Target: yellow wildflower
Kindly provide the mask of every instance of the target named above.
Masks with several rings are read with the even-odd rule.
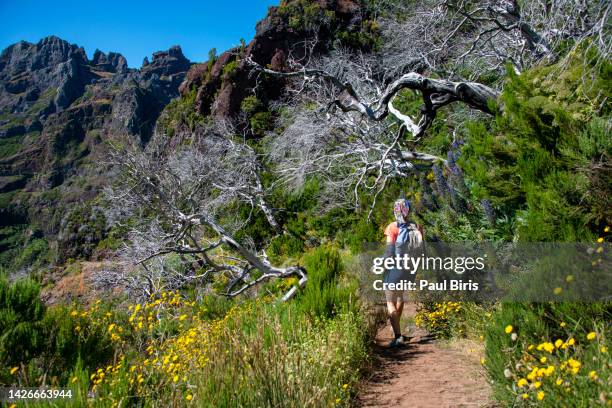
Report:
[[[597,243],[602,243],[604,242],[604,238],[602,237],[600,237],[597,239]]]
[[[596,337],[597,336],[595,332],[591,332],[587,334],[586,338],[589,340],[594,340]]]
[[[193,397],[191,394],[189,394],[184,398],[188,401],[191,401]]]
[[[552,353],[553,352],[555,347],[552,343],[548,342],[545,342],[538,345],[537,348],[538,351],[544,350],[550,353]]]
[[[592,380],[596,380],[598,377],[596,371],[595,372],[594,370],[589,372],[589,378]]]
[[[544,391],[541,391],[537,393],[537,399],[540,401],[544,399],[545,395]]]
[[[12,369],[11,367],[10,374],[13,375],[17,372],[19,368],[17,367],[13,367]]]
[[[523,393],[521,397],[523,398],[521,399],[528,399],[529,397],[530,396],[526,393]]]
[[[569,371],[574,375],[576,375],[580,369],[581,367],[581,363],[578,361],[572,358],[570,358],[567,362],[570,367]]]
[[[517,385],[517,386],[521,388],[528,384],[528,381],[524,378],[522,378],[518,380]]]
[[[601,353],[607,353],[607,347],[603,346],[600,348]]]
[[[511,325],[509,325],[505,327],[505,333],[508,334],[512,333],[513,329],[513,326]]]

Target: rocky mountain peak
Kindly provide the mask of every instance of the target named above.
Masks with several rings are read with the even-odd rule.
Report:
[[[63,63],[73,59],[78,64],[87,64],[88,60],[84,49],[59,38],[55,36],[50,36],[40,40],[36,45],[25,41],[21,41],[5,49],[0,56],[0,78],[8,78],[29,72],[45,69],[52,69]]]
[[[187,71],[191,65],[191,62],[183,55],[181,47],[176,44],[165,51],[160,51],[153,53],[152,60],[149,64],[145,65],[143,60],[142,72],[146,75],[156,74],[161,76],[163,75],[168,76]]]
[[[119,53],[111,52],[107,55],[103,52],[97,49],[95,50],[91,64],[97,68],[109,72],[124,73],[128,71],[127,61],[124,56]]]
[[[36,45],[35,53],[33,55],[32,65],[29,68],[33,70],[48,67],[52,67],[62,62],[68,61],[70,59],[75,59],[77,63],[87,64],[88,60],[84,49],[68,42],[56,36],[49,36],[39,41]]]
[[[0,55],[0,193],[17,199],[7,199],[0,209],[0,225],[17,225],[31,218],[61,219],[61,213],[77,201],[86,200],[97,194],[104,169],[92,165],[105,155],[106,141],[112,139],[145,144],[150,138],[159,114],[170,101],[179,95],[178,87],[191,64],[178,46],[155,53],[151,64],[140,69],[130,69],[124,56],[118,53],[96,50],[90,62],[84,49],[54,36],[49,36],[36,43],[22,41],[6,48]],[[39,201],[39,197],[56,188],[72,189],[69,198],[51,204]],[[61,228],[56,222],[46,222],[39,225],[45,236],[55,236]],[[88,181],[84,184],[74,185],[76,178]],[[44,208],[56,215],[40,215]]]

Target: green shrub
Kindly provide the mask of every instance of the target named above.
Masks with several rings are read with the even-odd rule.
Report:
[[[104,237],[106,230],[106,219],[103,211],[99,208],[94,206],[92,202],[87,202],[73,208],[65,217],[62,221],[60,237],[59,238],[59,253],[62,259],[85,257],[90,256],[98,244]]]
[[[54,373],[63,380],[67,380],[66,373],[73,368],[78,360],[86,368],[91,369],[113,357],[114,349],[106,332],[107,326],[92,324],[92,318],[79,315],[71,316],[72,309],[62,306],[56,306],[48,309],[43,322],[45,337],[45,349],[43,366],[52,365]],[[110,312],[108,307],[104,312],[98,312],[98,316]]]
[[[42,352],[45,339],[46,338],[42,322],[45,312],[45,308],[39,298],[40,286],[35,282],[29,279],[20,280],[10,284],[5,278],[0,278],[0,361],[7,367],[25,363]]]
[[[222,78],[222,79],[226,81],[230,81],[234,80],[238,70],[239,61],[235,60],[230,62],[229,62],[223,67]]]
[[[305,0],[297,0],[299,1],[282,2],[278,9],[279,15],[285,19],[293,30],[300,32],[305,32],[329,26],[335,22],[335,16],[334,11],[326,10],[316,3]]]
[[[242,100],[241,105],[241,111],[245,113],[249,117],[263,109],[263,105],[259,99],[254,95],[249,95]]]
[[[590,83],[584,83],[585,57],[574,57],[568,67],[552,66],[528,71],[519,76],[510,74],[501,98],[504,103],[504,111],[498,115],[491,128],[487,129],[483,124],[474,123],[468,124],[466,142],[459,163],[470,179],[471,191],[477,199],[487,198],[507,216],[517,220],[515,238],[524,241],[580,241],[591,240],[602,222],[610,219],[610,175],[601,169],[601,158],[609,157],[612,149],[605,118],[597,117],[594,104],[598,104],[607,87],[603,84],[609,75],[603,68],[596,72]],[[585,93],[580,96],[578,89]]]
[[[94,324],[102,316],[110,314],[110,306],[100,310],[96,305],[97,316],[89,316],[63,306],[45,307],[40,298],[40,286],[31,279],[23,279],[10,283],[2,277],[0,284],[0,384],[13,384],[17,380],[22,384],[28,386],[37,386],[45,377],[48,384],[58,385],[68,383],[70,371],[78,364],[90,369],[110,359],[114,353],[114,349],[106,332],[106,325]],[[9,370],[15,371],[11,375]]]
[[[351,296],[354,298],[353,290],[356,289],[350,285],[341,285],[340,280],[340,276],[343,270],[343,263],[340,254],[337,249],[327,246],[323,246],[315,249],[308,253],[304,257],[304,265],[308,274],[308,281],[304,289],[299,295],[298,300],[300,307],[308,313],[315,316],[329,317],[341,311],[352,307],[351,300]]]
[[[273,120],[271,112],[266,111],[264,112],[257,112],[251,117],[249,122],[252,130],[255,135],[262,136],[266,130],[271,130],[273,126]]]
[[[205,119],[198,111],[196,108],[197,89],[195,88],[178,98],[174,99],[167,104],[159,118],[158,123],[158,127],[165,130],[166,134],[170,137],[172,137],[176,129],[181,126],[187,126],[189,129],[194,130],[198,124],[203,123]]]

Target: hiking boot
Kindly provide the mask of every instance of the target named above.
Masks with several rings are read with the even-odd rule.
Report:
[[[405,344],[403,339],[400,335],[400,337],[394,339],[390,342],[388,347],[390,348],[394,348],[403,346]]]

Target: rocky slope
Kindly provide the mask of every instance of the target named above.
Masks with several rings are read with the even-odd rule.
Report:
[[[96,49],[92,60],[88,59],[84,49],[51,35],[35,44],[22,41],[5,49],[0,56],[0,253],[27,245],[30,236],[51,237],[59,236],[60,242],[80,238],[92,241],[96,238],[80,231],[71,231],[69,227],[71,216],[80,203],[96,196],[105,177],[105,168],[101,165],[107,142],[113,140],[120,142],[130,140],[143,144],[150,138],[158,116],[169,101],[179,95],[178,88],[191,64],[183,55],[178,46],[154,54],[150,63],[147,59],[140,69],[129,69],[125,57],[113,52],[106,54]],[[67,252],[66,257],[82,255],[78,251]]]
[[[240,113],[242,100],[248,96],[258,96],[264,109],[268,101],[275,99],[282,91],[283,83],[277,79],[269,80],[254,77],[245,61],[250,56],[254,61],[277,70],[286,69],[286,61],[289,55],[299,59],[304,55],[305,40],[318,39],[313,53],[318,54],[326,52],[334,42],[340,42],[345,46],[355,48],[367,48],[373,46],[377,34],[376,28],[368,19],[368,10],[357,0],[294,0],[282,1],[279,7],[270,7],[267,16],[257,24],[255,38],[248,43],[227,51],[204,63],[196,64],[190,69],[180,89],[183,98],[195,93],[195,111],[201,115],[226,116]]]

